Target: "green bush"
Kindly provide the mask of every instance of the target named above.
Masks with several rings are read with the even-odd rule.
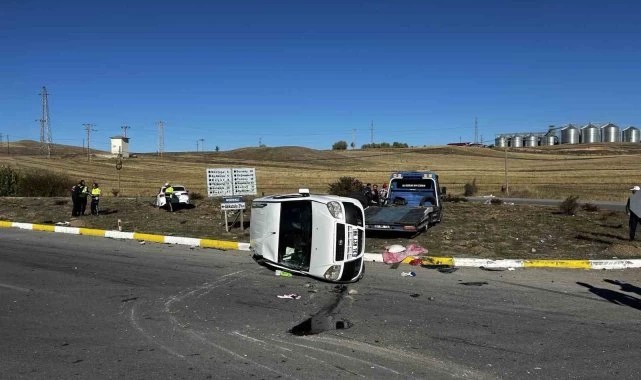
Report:
[[[8,166],[0,166],[0,196],[17,196],[17,186],[19,175],[17,171]]]
[[[332,150],[346,150],[348,146],[347,142],[343,140],[336,142],[332,145]]]
[[[464,196],[471,196],[475,195],[478,191],[478,188],[476,184],[476,180],[475,177],[471,183],[469,182],[464,185]]]
[[[361,194],[363,190],[363,186],[362,182],[355,178],[346,176],[347,177],[341,177],[335,182],[329,184],[328,194],[343,196],[352,196],[355,194]]]
[[[17,196],[30,197],[45,197],[68,196],[71,188],[74,184],[74,181],[65,175],[46,170],[38,169],[28,169],[20,171],[19,178],[17,182]]]
[[[560,212],[566,215],[575,215],[576,211],[577,210],[579,206],[578,201],[577,201],[579,197],[577,196],[568,196],[559,206]]]

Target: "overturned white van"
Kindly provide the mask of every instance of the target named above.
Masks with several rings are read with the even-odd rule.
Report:
[[[273,195],[255,199],[252,203],[250,231],[250,248],[255,258],[263,261],[267,264],[290,272],[308,275],[327,281],[345,283],[358,281],[362,277],[364,269],[363,254],[365,247],[364,214],[363,208],[358,200],[339,196],[310,194],[307,189],[301,189],[298,194]]]

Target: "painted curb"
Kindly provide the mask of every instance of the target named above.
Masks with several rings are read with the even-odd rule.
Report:
[[[113,230],[103,230],[87,228],[35,224],[4,221],[0,220],[0,227],[11,228],[16,228],[28,230],[55,232],[77,235],[95,236],[119,239],[128,239],[168,244],[183,245],[195,247],[210,248],[225,250],[232,250],[249,251],[249,243],[209,239],[205,239],[159,235],[135,232],[124,232]]]
[[[565,260],[561,259],[555,260],[527,260],[505,259],[494,260],[490,259],[422,256],[421,259],[423,265],[438,265],[459,267],[509,268],[552,268],[575,269],[620,269],[641,268],[641,259],[585,260]],[[365,253],[364,257],[365,261],[383,262],[383,258],[382,254]],[[401,263],[407,264],[416,257],[407,257]]]
[[[226,250],[250,251],[249,243],[209,239],[205,239],[159,235],[134,232],[124,232],[113,230],[103,230],[87,228],[47,225],[4,221],[0,220],[0,228],[16,228],[29,230],[53,232],[80,235],[104,237],[118,239],[128,239],[160,243]],[[641,268],[641,259],[611,260],[530,260],[502,259],[496,260],[488,259],[421,256],[422,265],[438,265],[460,267],[509,268],[552,268],[575,269],[620,269]],[[383,262],[383,254],[364,253],[364,260],[372,262]],[[414,257],[407,257],[401,262],[406,264],[415,259]]]

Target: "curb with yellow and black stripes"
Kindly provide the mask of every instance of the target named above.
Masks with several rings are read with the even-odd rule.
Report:
[[[537,260],[502,259],[496,260],[490,259],[423,256],[420,261],[424,265],[448,266],[457,267],[510,268],[554,268],[577,269],[618,269],[641,268],[641,259],[584,260],[565,260],[561,259]],[[209,239],[157,235],[145,233],[94,229],[89,228],[47,225],[4,221],[0,221],[0,227],[71,234],[104,237],[119,239],[129,239],[169,244],[184,245],[196,247],[230,250],[250,251],[249,243]],[[364,261],[383,262],[383,254],[364,253]],[[408,257],[401,262],[408,263],[416,258]]]
[[[28,230],[55,232],[77,235],[82,235],[104,237],[119,239],[129,239],[159,243],[172,244],[231,250],[236,250],[249,251],[249,244],[238,242],[208,239],[168,236],[159,235],[135,232],[126,232],[111,230],[105,230],[77,227],[60,226],[13,222],[7,221],[0,221],[0,227],[10,228],[10,227]]]

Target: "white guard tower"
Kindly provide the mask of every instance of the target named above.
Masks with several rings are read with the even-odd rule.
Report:
[[[110,138],[111,140],[111,154],[116,155],[121,154],[125,158],[129,158],[129,138],[122,136],[115,136]]]

